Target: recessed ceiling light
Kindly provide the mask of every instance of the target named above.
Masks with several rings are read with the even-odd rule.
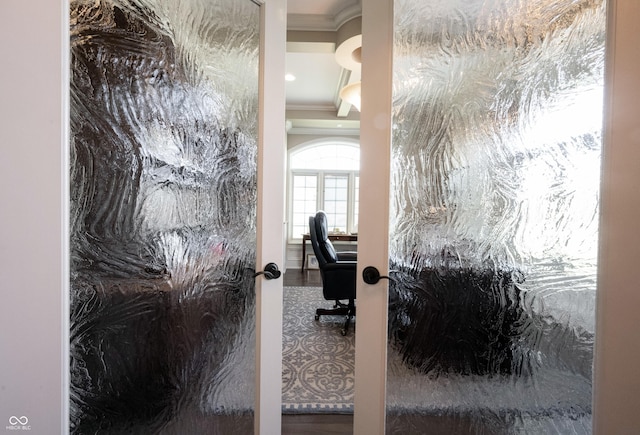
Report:
[[[285,75],[285,80],[288,81],[292,81],[296,80],[296,77],[292,74],[289,73]]]

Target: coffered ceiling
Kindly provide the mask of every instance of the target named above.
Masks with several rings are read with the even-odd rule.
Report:
[[[295,80],[286,82],[287,127],[290,134],[328,134],[357,135],[359,130],[359,112],[339,97],[339,90],[348,83],[359,80],[359,71],[351,71],[339,65],[336,59],[335,52],[340,39],[344,37],[345,24],[361,15],[361,0],[287,0],[287,38],[286,73],[294,76]]]

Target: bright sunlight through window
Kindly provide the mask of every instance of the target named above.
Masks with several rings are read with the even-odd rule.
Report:
[[[360,158],[359,147],[354,143],[340,143],[333,140],[299,146],[290,152],[289,239],[301,239],[303,234],[308,233],[308,218],[319,210],[323,210],[327,213],[330,231],[337,233],[357,233],[359,172]]]

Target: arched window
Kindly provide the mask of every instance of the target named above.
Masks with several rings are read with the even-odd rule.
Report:
[[[358,218],[358,198],[360,155],[358,143],[344,139],[323,139],[302,144],[289,151],[289,240],[301,239],[303,234],[308,233],[308,217],[315,214],[317,210],[324,210],[327,214],[331,233],[357,233]]]

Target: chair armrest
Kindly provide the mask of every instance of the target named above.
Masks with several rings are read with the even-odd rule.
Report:
[[[355,271],[357,266],[357,262],[353,261],[340,261],[335,263],[328,263],[325,265],[323,267],[325,273],[330,273],[334,271],[338,271],[351,270]]]
[[[357,252],[353,251],[344,251],[340,252],[336,252],[338,259],[338,261],[342,262],[343,261],[356,261],[357,259]]]

